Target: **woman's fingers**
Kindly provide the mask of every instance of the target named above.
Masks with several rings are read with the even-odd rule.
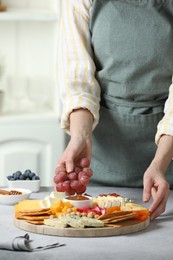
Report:
[[[156,171],[156,169],[149,167],[147,171],[145,172],[144,177],[144,182],[143,197],[143,201],[145,202],[149,202],[150,199],[153,198],[153,200],[149,208],[151,220],[159,216],[165,211],[166,205],[170,192],[169,188],[169,184],[165,178],[164,174],[160,173],[161,172]]]
[[[153,201],[150,207],[149,206],[149,210],[151,214],[151,220],[152,220],[157,217],[161,215],[165,210],[167,201],[170,193],[169,186],[167,183],[163,183],[163,184],[156,188],[154,186],[152,189],[152,193]]]

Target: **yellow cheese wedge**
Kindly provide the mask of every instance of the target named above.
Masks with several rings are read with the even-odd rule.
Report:
[[[138,210],[147,210],[147,208],[146,208],[141,205],[134,203],[126,203],[125,205],[121,206],[121,210],[125,211]]]

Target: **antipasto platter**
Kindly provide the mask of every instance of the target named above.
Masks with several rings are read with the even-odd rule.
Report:
[[[130,200],[115,193],[111,194],[101,194],[94,198],[89,195],[83,195],[64,197],[64,194],[59,192],[53,192],[48,196],[47,196],[42,200],[24,200],[15,205],[15,213],[14,222],[15,226],[23,230],[35,233],[48,235],[70,237],[90,237],[113,236],[123,235],[141,231],[145,229],[149,226],[150,222],[149,212],[147,208],[135,203]]]
[[[130,221],[131,220],[125,221],[122,225],[115,227],[91,228],[84,228],[86,229],[78,228],[69,228],[71,227],[65,228],[59,228],[42,225],[36,225],[25,222],[27,221],[16,219],[15,217],[14,222],[15,226],[23,230],[30,232],[41,234],[57,236],[68,237],[97,237],[116,236],[123,235],[137,232],[141,231],[145,229],[149,226],[150,221],[149,218],[146,220],[141,222],[136,220]]]

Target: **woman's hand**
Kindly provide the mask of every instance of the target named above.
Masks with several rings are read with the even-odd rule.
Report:
[[[170,193],[169,184],[166,179],[165,176],[166,171],[173,157],[173,137],[168,135],[163,135],[160,139],[156,153],[154,158],[150,165],[144,174],[144,181],[143,200],[144,202],[148,202],[152,196],[153,200],[153,201],[150,207],[149,206],[149,210],[151,213],[151,219],[153,219],[157,217],[162,214],[165,210],[166,208],[166,204]]]
[[[71,138],[69,143],[58,163],[58,166],[64,166],[67,172],[70,172],[74,170],[75,164],[79,163],[82,158],[87,158],[91,161],[92,141],[92,133],[93,117],[91,113],[88,110],[84,109],[80,109],[73,111],[70,115],[70,128]]]
[[[71,137],[71,138],[68,145],[60,159],[58,163],[58,167],[64,167],[68,173],[72,172],[74,170],[75,166],[80,164],[82,159],[84,158],[88,158],[90,162],[91,158],[92,143],[91,138],[86,137],[88,136],[84,136],[78,135],[80,136]]]
[[[83,109],[79,109],[71,113],[70,118],[70,128],[71,138],[67,147],[61,157],[55,170],[55,174],[54,178],[55,188],[56,191],[65,192],[70,195],[76,194],[81,194],[85,192],[87,184],[88,184],[91,177],[93,173],[91,168],[89,168],[91,158],[92,146],[92,128],[93,118],[91,113],[87,110]]]
[[[159,172],[156,167],[152,164],[151,164],[147,170],[144,175],[144,181],[143,200],[144,202],[148,202],[152,196],[153,200],[153,202],[152,202],[150,207],[149,208],[151,220],[159,216],[164,212],[166,208],[166,204],[170,193],[169,186],[169,185],[166,179],[165,178],[164,173]]]

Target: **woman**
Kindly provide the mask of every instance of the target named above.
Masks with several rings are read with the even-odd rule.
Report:
[[[83,157],[92,158],[91,166],[94,173],[91,180],[94,185],[105,185],[131,187],[143,187],[143,201],[148,202],[152,196],[153,200],[149,209],[151,213],[151,219],[155,218],[164,212],[169,194],[169,187],[173,185],[173,180],[171,176],[173,169],[173,165],[171,161],[173,157],[173,85],[171,85],[173,66],[173,30],[172,26],[173,16],[173,1],[141,0],[67,0],[63,2],[60,39],[58,75],[59,83],[63,104],[63,108],[61,125],[71,136],[69,143],[58,163],[59,167],[65,165],[67,172],[71,172],[78,161]]]

